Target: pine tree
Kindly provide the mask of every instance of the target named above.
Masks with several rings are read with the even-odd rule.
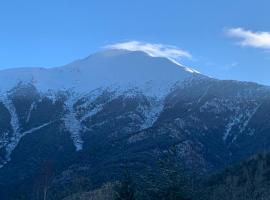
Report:
[[[171,148],[158,163],[158,174],[154,175],[148,177],[153,179],[155,180],[147,180],[151,182],[150,189],[150,191],[148,191],[150,198],[150,199],[173,200],[187,200],[191,199],[187,197],[189,185],[184,175],[184,170],[182,165],[177,157],[177,153],[175,149],[176,148]]]
[[[135,186],[131,176],[129,172],[126,170],[123,175],[123,177],[119,185],[117,186],[116,191],[116,196],[115,200],[135,200]]]

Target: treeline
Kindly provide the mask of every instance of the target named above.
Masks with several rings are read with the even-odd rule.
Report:
[[[122,180],[110,186],[111,196],[106,198],[98,198],[94,197],[82,199],[81,200],[147,200],[270,200],[270,153],[264,153],[256,155],[240,163],[230,167],[220,172],[203,179],[192,177],[192,174],[186,172],[182,165],[176,157],[173,151],[171,151],[162,159],[158,163],[158,167],[147,174],[139,178],[130,171],[126,170],[123,174]],[[76,200],[74,199],[65,199],[68,200]]]
[[[191,183],[190,179],[185,175],[185,169],[182,163],[180,163],[176,152],[173,148],[163,155],[162,159],[158,160],[157,166],[150,170],[144,175],[138,178],[132,178],[132,174],[127,170],[125,172],[121,181],[116,188],[116,196],[115,200],[124,200],[122,199],[133,200],[137,199],[140,200],[144,199],[147,200],[157,200],[155,199],[164,200],[191,200],[192,196]]]
[[[91,175],[78,172],[79,173],[73,173],[79,169],[66,171],[64,177],[57,177],[53,171],[52,166],[53,164],[49,162],[45,162],[42,171],[38,177],[33,189],[33,191],[29,199],[29,195],[19,195],[14,199],[27,200],[31,199],[36,200],[94,200],[157,200],[191,200],[193,191],[192,192],[193,185],[191,176],[187,176],[186,170],[179,158],[175,148],[172,148],[161,155],[160,155],[158,160],[151,166],[139,172],[131,166],[127,164],[123,164],[122,175],[115,181],[105,183],[100,188],[92,190]]]
[[[56,186],[52,187],[55,181],[50,163],[46,163],[42,174],[38,179],[38,183],[35,187],[30,197],[25,195],[19,195],[13,199],[27,200],[31,199],[36,200],[125,200],[258,200],[270,200],[270,154],[259,154],[234,166],[228,168],[221,172],[204,179],[197,177],[195,174],[188,172],[179,159],[177,152],[173,149],[171,149],[163,154],[157,162],[142,173],[135,170],[131,167],[127,165],[123,167],[122,176],[116,181],[106,183],[99,188],[93,190],[89,176],[86,174],[79,174],[68,175],[68,182],[66,178],[58,180]],[[62,181],[63,185],[58,183]],[[70,173],[67,170],[66,174]]]

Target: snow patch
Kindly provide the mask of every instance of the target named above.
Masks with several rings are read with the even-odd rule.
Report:
[[[36,104],[37,103],[33,102],[30,107],[29,111],[27,115],[26,122],[28,123],[30,119],[31,115],[32,112],[36,105]]]
[[[81,122],[76,118],[76,114],[74,109],[74,105],[77,101],[77,98],[74,98],[72,94],[70,96],[65,103],[65,107],[67,110],[67,112],[64,117],[64,122],[65,126],[70,133],[71,134],[71,138],[76,149],[78,151],[82,150],[83,146],[83,139],[82,141],[80,130],[81,132]]]
[[[85,115],[80,119],[81,122],[88,118],[89,118],[95,115],[103,109],[103,105],[99,105],[97,106],[91,110]]]
[[[241,122],[241,120],[242,116],[240,115],[238,116],[234,116],[228,124],[227,124],[225,132],[223,136],[223,140],[225,141],[228,137],[230,134],[233,127]]]
[[[1,95],[0,98],[0,100],[4,105],[9,112],[11,117],[10,122],[13,132],[11,138],[8,139],[10,140],[6,142],[13,144],[9,147],[6,147],[6,152],[8,159],[13,150],[18,143],[21,138],[20,127],[19,120],[17,114],[16,109],[11,99],[6,95]]]
[[[47,122],[49,123],[44,123],[44,124],[37,127],[31,128],[31,129],[26,131],[19,134],[18,134],[17,138],[14,138],[16,139],[10,141],[10,142],[6,147],[7,152],[6,157],[8,162],[10,160],[10,156],[13,151],[16,147],[21,139],[23,137],[28,134],[32,133],[41,129],[49,125],[54,122]]]
[[[154,123],[155,123],[158,118],[164,107],[164,105],[163,101],[159,100],[161,101],[153,101],[149,107],[145,106],[139,106],[138,111],[143,114],[144,121],[143,122],[141,125],[141,130],[146,129],[152,127]]]
[[[260,103],[259,105],[257,105],[252,109],[247,109],[243,112],[239,107],[237,107],[236,114],[234,114],[231,118],[229,123],[227,124],[225,132],[223,136],[223,140],[225,141],[231,133],[233,127],[237,127],[238,129],[238,134],[233,137],[232,143],[238,136],[239,135],[245,131],[250,121],[261,105]],[[240,112],[241,110],[241,114]]]
[[[247,118],[245,122],[243,124],[240,130],[240,133],[244,132],[246,129],[246,128],[248,125],[250,121],[257,111],[261,105],[260,103],[258,106],[256,106],[253,110],[249,110],[246,114],[247,114]]]
[[[208,92],[210,87],[207,87],[203,94],[199,97],[198,102],[199,103],[200,103],[202,99],[206,96]]]

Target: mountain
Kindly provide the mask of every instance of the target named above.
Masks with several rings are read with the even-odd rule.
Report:
[[[43,68],[28,68],[10,69],[1,71],[0,80],[7,80],[5,81],[1,81],[1,91],[7,91],[11,89],[19,83],[28,83],[34,85],[38,91],[45,93],[52,91],[56,92],[60,90],[68,90],[72,89],[78,93],[86,93],[99,88],[114,88],[118,87],[124,90],[137,87],[150,90],[149,92],[153,91],[157,96],[163,90],[167,89],[177,82],[181,81],[195,73],[198,73],[193,70],[179,65],[164,58],[156,58],[148,56],[146,53],[138,51],[134,52],[123,50],[109,50],[91,55],[85,59],[79,60],[65,66],[47,69]],[[154,91],[156,89],[161,91]]]
[[[81,150],[83,142],[79,132],[82,127],[81,123],[85,120],[98,112],[106,102],[102,102],[89,110],[82,110],[81,113],[76,112],[74,105],[80,101],[88,101],[82,103],[81,107],[92,103],[107,92],[108,98],[117,98],[122,95],[135,96],[140,93],[140,94],[153,99],[153,103],[160,104],[155,109],[159,109],[162,103],[160,102],[169,92],[171,88],[188,78],[192,77],[195,72],[190,69],[177,65],[164,58],[153,58],[142,52],[132,52],[121,50],[111,50],[92,55],[85,59],[77,61],[63,67],[49,69],[37,68],[28,68],[4,70],[0,73],[1,87],[1,101],[3,105],[3,109],[7,109],[10,115],[11,134],[7,129],[3,135],[2,146],[6,151],[6,159],[2,158],[3,163],[8,160],[11,153],[24,135],[42,128],[51,124],[58,119],[52,119],[31,127],[30,122],[32,111],[37,107],[36,100],[40,101],[44,98],[55,101],[64,98],[64,104],[62,109],[68,111],[62,117],[66,127],[72,135],[70,135],[77,150]],[[159,110],[151,110],[150,118],[142,122],[141,126],[147,126],[151,124]],[[26,103],[25,107],[21,108],[24,112],[24,119],[20,120],[17,112],[20,108],[16,108],[16,99],[19,107]],[[26,129],[20,126],[30,124]],[[12,139],[7,136],[12,134]],[[25,101],[21,102],[24,97]]]
[[[165,58],[152,57],[142,51],[108,50],[90,56],[86,58],[61,67],[47,69],[43,68],[23,68],[4,70],[0,71],[0,195],[1,199],[17,199],[22,197],[26,199],[40,199],[41,190],[48,188],[52,191],[59,191],[53,199],[61,199],[78,191],[77,184],[72,177],[82,177],[76,181],[83,182],[86,188],[96,188],[107,182],[118,180],[124,166],[141,175],[160,158],[162,154],[171,148],[175,148],[180,161],[190,170],[201,175],[218,170],[248,157],[258,152],[268,150],[269,146],[270,114],[270,91],[269,87],[254,83],[213,79]]]

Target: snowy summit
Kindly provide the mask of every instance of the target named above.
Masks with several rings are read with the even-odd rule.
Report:
[[[189,68],[180,65],[166,58],[158,57],[154,57],[142,51],[131,51],[127,50],[111,49],[90,55],[89,57],[71,63],[61,67],[49,68],[21,68],[4,70],[0,71],[0,79],[1,83],[0,90],[3,92],[10,90],[19,83],[31,83],[41,92],[75,89],[78,92],[85,92],[100,88],[112,87],[125,89],[132,88],[140,88],[156,95],[160,95],[160,92],[165,91],[178,82],[180,82],[198,73],[198,72]]]

